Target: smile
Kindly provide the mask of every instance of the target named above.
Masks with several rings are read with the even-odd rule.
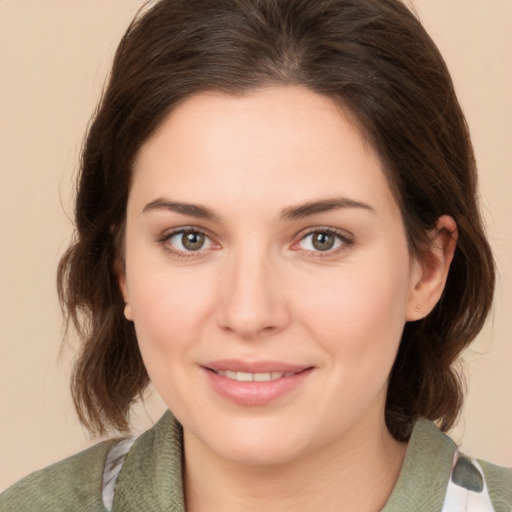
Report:
[[[224,399],[241,406],[265,406],[276,401],[300,387],[309,379],[315,368],[311,366],[290,364],[283,362],[273,361],[246,362],[232,359],[208,363],[202,367],[203,373],[207,379],[206,381],[211,390]]]
[[[235,380],[239,382],[264,382],[276,380],[285,377],[289,377],[295,374],[295,372],[277,372],[255,373],[238,371],[222,370],[217,370],[214,372],[229,379]]]

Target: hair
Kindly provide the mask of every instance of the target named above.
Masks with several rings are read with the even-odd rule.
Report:
[[[443,431],[455,423],[463,401],[463,386],[454,363],[482,327],[492,303],[495,278],[494,263],[478,208],[476,167],[468,129],[443,57],[416,17],[398,0],[170,0],[159,0],[136,16],[117,48],[109,81],[85,138],[77,186],[74,239],[58,265],[58,292],[68,325],[73,323],[82,339],[72,378],[72,394],[80,420],[93,433],[105,433],[108,429],[127,430],[131,403],[141,398],[149,379],[138,348],[134,325],[123,317],[124,306],[117,275],[122,258],[126,210],[133,162],[142,146],[177,104],[196,93],[210,89],[240,96],[262,87],[291,84],[300,85],[339,103],[355,120],[365,138],[377,150],[402,215],[411,254],[421,256],[429,245],[429,234],[442,214],[451,215],[457,224],[458,243],[443,294],[433,311],[420,321],[406,323],[389,382],[385,416],[389,431],[398,440],[407,440],[418,416],[437,421]]]

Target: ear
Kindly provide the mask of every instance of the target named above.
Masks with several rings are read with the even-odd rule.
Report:
[[[115,271],[117,278],[118,284],[125,303],[124,311],[124,315],[127,320],[133,321],[133,314],[129,298],[129,294],[127,285],[126,272],[125,266],[124,262],[118,260],[115,264]]]
[[[429,233],[430,243],[421,260],[414,260],[411,278],[411,287],[406,314],[406,321],[414,321],[426,317],[432,310],[440,299],[445,286],[450,266],[455,250],[458,236],[456,223],[451,216],[443,215],[437,221],[435,230]]]

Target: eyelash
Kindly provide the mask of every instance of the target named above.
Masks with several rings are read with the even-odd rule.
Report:
[[[191,227],[187,227],[181,228],[165,234],[157,241],[163,245],[164,249],[175,257],[185,260],[192,258],[197,258],[203,256],[201,253],[202,249],[195,251],[186,251],[174,249],[169,242],[172,238],[179,235],[190,234],[200,234],[204,236],[211,244],[211,237],[202,229],[190,226]]]
[[[317,227],[309,230],[300,236],[299,240],[293,244],[294,246],[304,241],[308,237],[317,234],[325,234],[334,236],[339,243],[338,247],[324,251],[316,250],[318,251],[305,250],[307,257],[316,258],[326,258],[335,256],[346,250],[354,244],[354,240],[347,235],[347,233],[333,228],[323,227]]]
[[[346,233],[332,228],[316,227],[300,235],[297,241],[293,243],[292,248],[305,240],[306,238],[315,234],[325,234],[334,236],[339,243],[338,247],[324,251],[303,250],[308,258],[322,258],[331,257],[345,250],[354,244],[354,240],[346,235]],[[164,235],[157,241],[163,245],[164,249],[175,257],[185,260],[192,258],[202,257],[205,250],[201,248],[196,251],[190,251],[178,250],[172,247],[169,242],[173,237],[190,233],[203,235],[212,245],[213,243],[207,232],[199,228],[190,226],[178,229]],[[301,249],[291,249],[299,251]]]

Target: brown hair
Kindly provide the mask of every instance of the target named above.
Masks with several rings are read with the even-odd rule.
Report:
[[[382,159],[391,186],[402,213],[412,254],[420,255],[428,243],[427,233],[443,213],[454,217],[458,227],[458,242],[443,296],[433,311],[425,319],[407,324],[390,378],[385,418],[390,432],[399,440],[407,439],[417,416],[438,420],[443,431],[455,422],[462,403],[463,389],[452,364],[479,332],[491,306],[495,279],[493,258],[485,236],[477,203],[477,175],[468,129],[445,64],[434,43],[411,12],[397,0],[160,0],[135,18],[118,47],[110,79],[84,143],[76,200],[76,237],[60,262],[58,274],[59,295],[68,320],[75,324],[83,340],[73,375],[72,392],[80,420],[92,431],[102,433],[107,428],[127,429],[130,404],[140,397],[149,380],[139,352],[134,327],[123,316],[124,305],[116,277],[116,263],[120,258],[132,164],[141,146],[178,102],[195,93],[210,89],[239,95],[272,84],[300,84],[341,103],[352,115]]]

